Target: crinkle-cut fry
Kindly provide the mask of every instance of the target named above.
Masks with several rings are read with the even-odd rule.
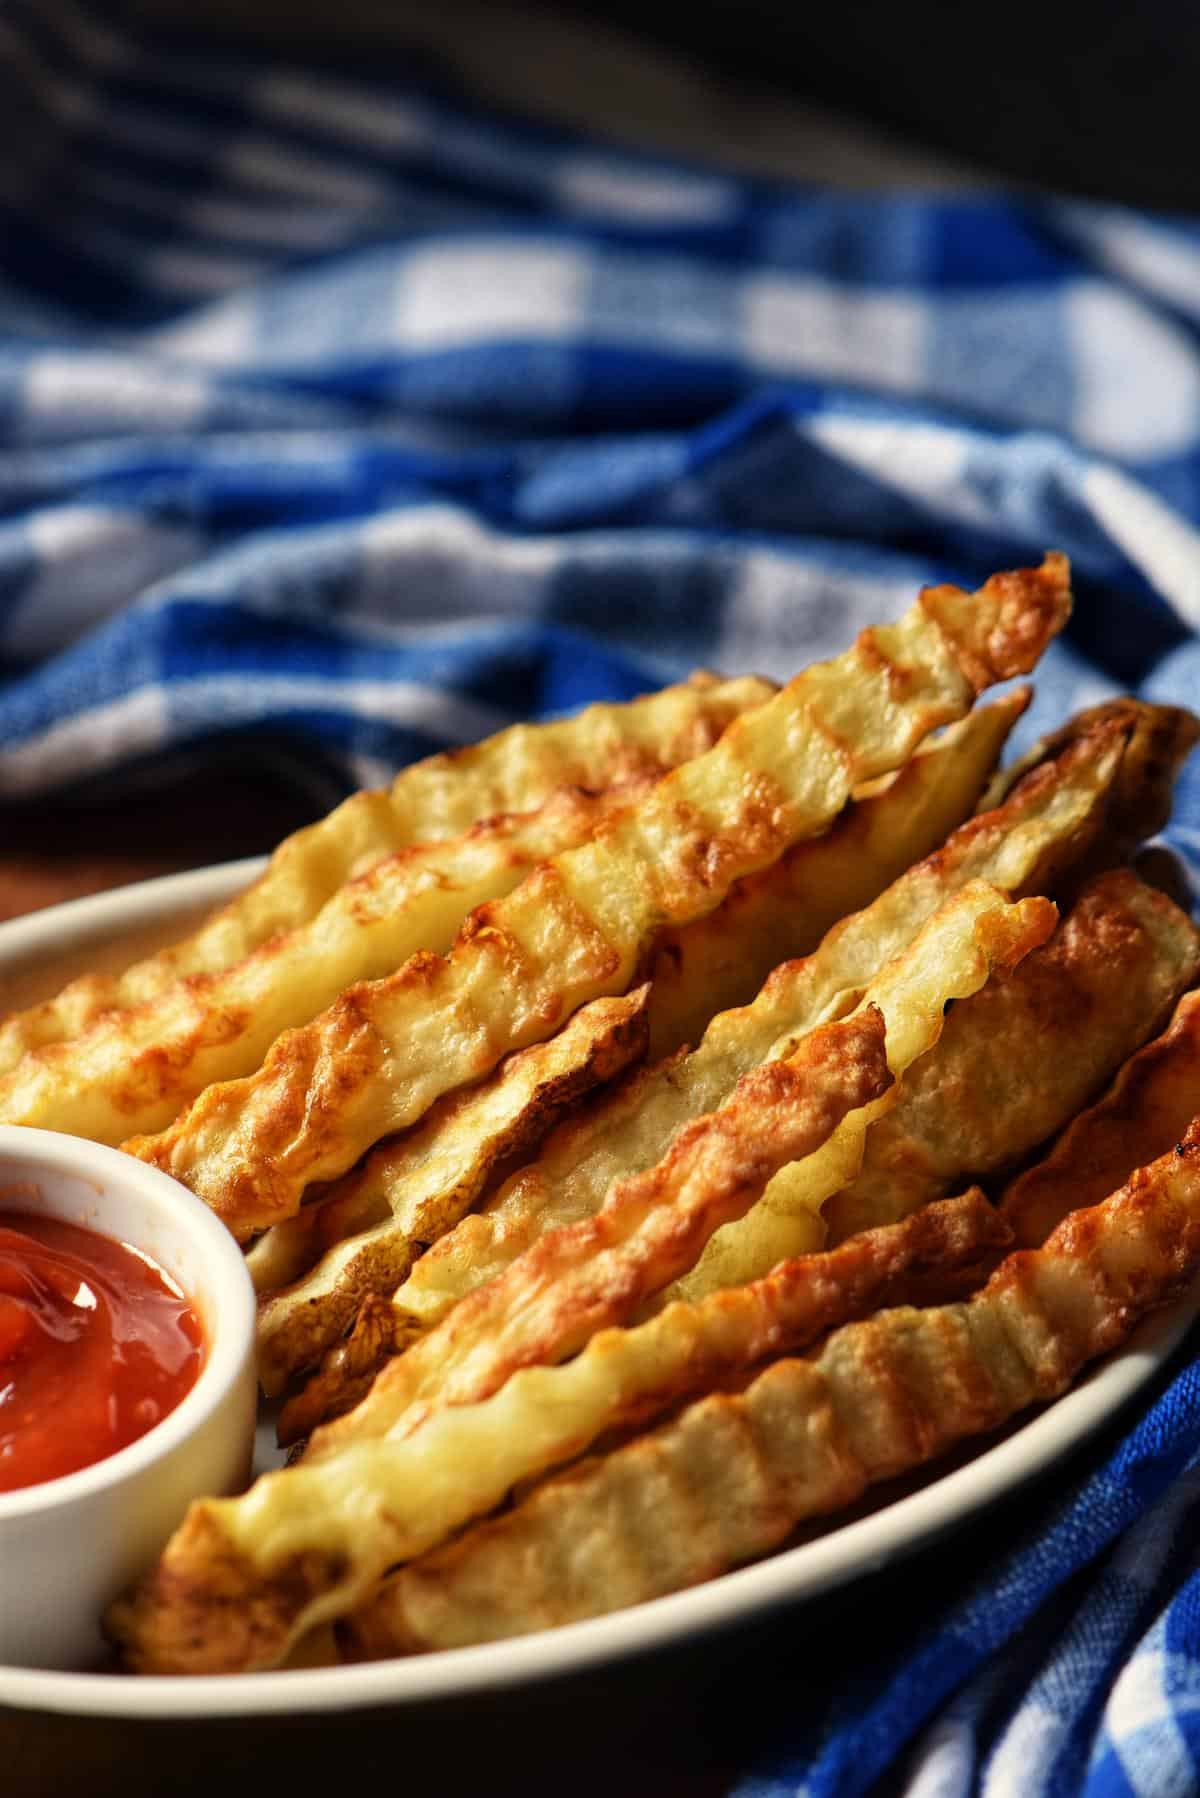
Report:
[[[828,1242],[836,1244],[856,1231],[893,1221],[966,1183],[1010,1170],[1063,1127],[1160,1025],[1171,1005],[1200,969],[1200,932],[1177,906],[1126,869],[1092,879],[1048,943],[952,1009],[938,1044],[909,1068],[895,1104],[868,1132],[861,1171],[823,1207]],[[1132,1156],[1097,1196],[1111,1192],[1133,1167],[1161,1152],[1200,1106],[1200,1064],[1196,1062],[1190,1112],[1145,1154]]]
[[[554,1408],[560,1436],[552,1457],[540,1450],[537,1465],[524,1464],[476,1509],[487,1510],[516,1482],[580,1452],[600,1433],[637,1424],[691,1392],[698,1392],[767,1355],[796,1349],[838,1324],[885,1303],[932,1302],[931,1292],[944,1299],[987,1253],[1009,1245],[1012,1236],[980,1189],[972,1188],[957,1197],[936,1201],[898,1224],[864,1232],[837,1250],[803,1255],[781,1263],[760,1281],[712,1293],[697,1302],[674,1301],[640,1325],[599,1330],[575,1359],[547,1368],[521,1369],[483,1405],[496,1407],[488,1415],[508,1418],[504,1431],[546,1435],[537,1411],[542,1392]],[[290,1405],[294,1418],[288,1436],[298,1440],[367,1397],[380,1358],[371,1331],[377,1325],[387,1342],[389,1307],[376,1299],[364,1307],[351,1338]],[[467,1405],[438,1413],[431,1420],[478,1409]],[[362,1345],[361,1368],[351,1359],[355,1346]],[[610,1387],[614,1375],[622,1382],[617,1393]]]
[[[234,1519],[233,1544],[244,1555],[267,1566],[328,1545],[325,1520],[350,1484],[386,1484],[387,1553],[394,1562],[418,1554],[500,1503],[514,1487],[576,1457],[602,1436],[636,1427],[774,1355],[799,1351],[832,1328],[887,1303],[902,1303],[910,1286],[949,1277],[1009,1241],[1009,1234],[982,1193],[976,1189],[835,1251],[786,1262],[753,1286],[713,1295],[696,1305],[676,1304],[636,1329],[608,1329],[596,1335],[576,1358],[560,1366],[530,1368],[518,1373],[488,1401],[438,1413],[416,1437],[358,1442],[331,1461],[302,1462],[261,1492],[253,1522]]]
[[[627,996],[597,1000],[581,1008],[555,1037],[509,1056],[483,1085],[446,1095],[406,1136],[377,1150],[333,1199],[306,1208],[275,1231],[308,1225],[320,1248],[323,1235],[330,1244],[308,1276],[260,1298],[258,1318],[258,1366],[261,1385],[268,1394],[278,1393],[294,1370],[312,1365],[351,1321],[366,1293],[395,1288],[424,1244],[437,1239],[475,1202],[498,1162],[531,1149],[567,1106],[638,1059],[645,1050],[648,989],[644,984]],[[383,1221],[342,1241],[347,1217],[373,1216],[382,1207]],[[269,1248],[251,1269],[261,1279]]]
[[[196,1501],[147,1580],[111,1621],[135,1665],[163,1664],[173,1637],[181,1655],[205,1639],[200,1663],[212,1667],[277,1662],[306,1628],[340,1614],[361,1599],[399,1553],[414,1552],[414,1541],[397,1528],[408,1515],[417,1531],[422,1520],[407,1510],[402,1494],[413,1459],[423,1460],[428,1476],[420,1509],[436,1532],[440,1505],[451,1505],[464,1477],[456,1458],[413,1450],[398,1486],[389,1479],[387,1457],[357,1463],[348,1481],[338,1481],[332,1458],[314,1478],[303,1479],[299,1512],[290,1501],[300,1467],[262,1476],[242,1499]],[[655,1214],[672,1213],[685,1235],[723,1198],[760,1184],[780,1154],[804,1155],[823,1141],[847,1111],[877,1095],[889,1083],[880,1013],[869,1009],[810,1034],[791,1058],[749,1075],[745,1099],[761,1126],[756,1139],[748,1139],[733,1115],[702,1120],[659,1178],[642,1184],[594,1226],[595,1248],[650,1230],[659,1253],[671,1253]],[[243,1622],[226,1634],[232,1581],[238,1582]],[[315,1508],[304,1499],[319,1485],[323,1500]]]
[[[1028,704],[1027,688],[976,709],[919,751],[877,794],[851,803],[826,835],[801,842],[765,874],[740,884],[710,919],[675,934],[653,959],[649,1017],[672,1035],[684,1019],[705,1022],[736,992],[751,999],[763,976],[788,955],[791,943],[812,947],[826,926],[860,899],[865,903],[916,857],[927,853],[970,813],[975,798],[1012,725]],[[411,1171],[411,1132],[371,1153],[368,1178],[358,1171],[335,1183],[329,1193],[265,1233],[247,1257],[260,1291],[298,1281],[300,1285],[260,1315],[260,1364],[273,1390],[286,1372],[308,1364],[335,1341],[351,1314],[338,1299],[353,1265],[355,1302],[369,1290],[390,1294],[407,1271],[408,1260],[385,1285],[393,1260],[381,1250],[379,1226],[402,1212]],[[275,1333],[293,1328],[285,1319],[300,1306],[308,1323],[295,1346]],[[406,1233],[426,1244],[445,1232],[424,1233],[424,1227]],[[346,1239],[361,1235],[361,1253]],[[330,1293],[328,1317],[318,1317]]]
[[[319,822],[292,834],[277,848],[263,874],[186,939],[114,976],[90,975],[72,983],[57,997],[0,1022],[0,1074],[9,1071],[27,1050],[75,1036],[103,1012],[142,1003],[186,975],[214,972],[241,961],[263,943],[312,919],[344,883],[361,875],[382,858],[413,844],[457,837],[489,817],[537,809],[563,786],[599,790],[637,778],[654,776],[708,750],[732,720],[776,693],[777,683],[749,675],[724,680],[700,671],[689,680],[625,703],[597,703],[566,719],[513,726],[475,745],[426,758],[402,770],[388,788],[357,792]]]
[[[1122,1343],[1140,1318],[1181,1291],[1200,1267],[1200,1129],[1195,1124],[1177,1148],[1137,1173],[1115,1196],[1066,1220],[1042,1248],[1010,1254],[984,1287],[967,1301],[928,1309],[895,1308],[844,1326],[808,1357],[777,1360],[740,1392],[717,1392],[687,1407],[677,1418],[599,1458],[593,1456],[539,1484],[514,1507],[395,1572],[348,1625],[350,1651],[368,1657],[454,1648],[581,1620],[697,1584],[781,1547],[798,1525],[853,1503],[868,1487],[919,1467],[966,1438],[1001,1425],[1032,1404],[1059,1396],[1088,1362]]]
[[[863,632],[843,657],[808,668],[773,699],[735,720],[712,750],[668,774],[640,802],[601,824],[588,843],[545,862],[508,895],[473,912],[449,956],[419,955],[386,980],[352,987],[320,1018],[279,1038],[257,1075],[208,1087],[167,1131],[123,1146],[174,1175],[204,1198],[241,1240],[297,1210],[309,1185],[341,1175],[380,1139],[415,1122],[443,1092],[484,1076],[506,1052],[550,1035],[582,1002],[627,989],[659,931],[712,911],[735,881],[773,861],[794,841],[825,828],[858,783],[899,766],[933,728],[962,716],[982,686],[1027,670],[1070,612],[1066,558],[1050,554],[1040,568],[993,576],[975,596],[949,586],[926,589],[897,623]]]
[[[939,851],[902,875],[869,906],[833,927],[812,957],[772,974],[751,1006],[717,1015],[694,1052],[636,1070],[551,1133],[535,1161],[509,1178],[499,1191],[418,1259],[394,1300],[398,1338],[432,1329],[462,1297],[502,1273],[539,1235],[596,1212],[613,1180],[654,1163],[683,1123],[724,1103],[740,1074],[785,1047],[830,1012],[844,993],[863,991],[880,967],[904,948],[944,901],[972,879],[983,879],[1011,894],[1035,892],[1054,882],[1103,825],[1107,798],[1128,737],[1128,724],[1107,719],[1025,777],[1002,807],[964,823]]]
[[[1022,1247],[1037,1248],[1074,1210],[1094,1206],[1139,1167],[1164,1153],[1185,1135],[1191,1119],[1200,1109],[1200,991],[1191,991],[1179,1001],[1167,1030],[1126,1061],[1102,1098],[1073,1119],[1046,1157],[1016,1177],[1001,1196],[1000,1210]]]
[[[489,1283],[476,1290],[382,1373],[364,1406],[312,1441],[309,1454],[323,1453],[356,1432],[392,1428],[407,1405],[452,1395],[457,1403],[480,1395],[479,1379],[499,1379],[506,1358],[556,1358],[560,1351],[552,1348],[555,1311],[570,1317],[576,1289],[596,1283],[589,1259],[594,1225],[583,1216],[544,1234]],[[862,1003],[876,1003],[886,1020],[888,1063],[895,1077],[937,1040],[947,1004],[978,989],[994,967],[1014,961],[1044,939],[1053,924],[1053,907],[1037,898],[1007,908],[996,889],[975,881],[954,895],[867,987]],[[821,1246],[821,1230],[808,1228],[824,1201],[856,1172],[869,1124],[889,1102],[885,1097],[852,1112],[819,1150],[788,1168],[805,1201],[784,1217],[769,1216],[743,1234],[746,1216],[753,1220],[765,1200],[739,1202],[740,1221],[728,1221],[701,1249],[698,1262],[670,1275],[660,1258],[638,1297],[649,1300],[668,1278],[678,1279],[666,1297],[695,1298],[746,1277],[764,1273],[776,1262]],[[356,1388],[407,1341],[401,1287],[394,1306],[368,1306],[349,1342],[332,1350],[321,1370],[281,1411],[278,1436],[286,1444],[308,1435],[326,1412],[345,1411],[344,1388]],[[730,1111],[733,1124],[749,1129],[743,1072],[712,1112]],[[624,1190],[658,1177],[652,1169],[613,1180],[595,1215],[601,1220]],[[667,1168],[699,1124],[693,1120],[676,1132],[658,1169]],[[767,1041],[764,1063],[790,1052],[794,1039],[777,1033]],[[783,989],[792,975],[801,984],[807,967],[783,965],[772,978]],[[747,1012],[730,1020],[730,1037],[753,1019]],[[578,1256],[582,1271],[570,1272],[570,1256]],[[535,1309],[532,1293],[544,1293]]]
[[[596,1330],[621,1321],[690,1263],[715,1226],[752,1202],[780,1161],[781,1144],[805,1140],[809,1154],[827,1140],[843,1116],[878,1097],[892,1083],[883,1050],[884,1016],[868,1005],[852,1019],[824,1025],[803,1038],[792,1054],[744,1073],[725,1107],[685,1125],[657,1164],[614,1184],[596,1215],[547,1235],[495,1282],[470,1296],[440,1327],[382,1370],[366,1403],[317,1433],[308,1445],[310,1459],[336,1455],[349,1440],[418,1428],[435,1405],[471,1403],[496,1390],[519,1366],[562,1359],[579,1349]],[[832,1083],[837,1114],[825,1113],[813,1130],[808,1095],[818,1096],[830,1059],[842,1056],[842,1072]]]
[[[578,1350],[599,1329],[624,1321],[677,1281],[679,1296],[694,1296],[686,1279],[715,1233],[747,1214],[778,1170],[794,1162],[810,1170],[814,1183],[828,1182],[848,1151],[839,1140],[848,1133],[860,1153],[862,1134],[900,1067],[939,1030],[946,1003],[983,983],[991,967],[1017,959],[1049,934],[1056,914],[1048,901],[1033,897],[1011,905],[984,883],[973,883],[949,902],[868,989],[855,1016],[884,1020],[888,1076],[852,1106],[803,1153],[796,1152],[786,1126],[786,1104],[794,1083],[830,1025],[804,1036],[788,1058],[769,1060],[742,1076],[723,1107],[684,1126],[657,1165],[614,1183],[596,1215],[545,1235],[497,1279],[465,1299],[439,1326],[382,1369],[363,1404],[315,1432],[307,1452],[312,1459],[334,1454],[356,1437],[411,1432],[436,1407],[474,1402],[498,1388],[518,1367],[561,1360]]]
[[[247,1263],[260,1299],[313,1273],[324,1255],[350,1248],[354,1237],[392,1218],[409,1220],[400,1227],[425,1244],[444,1232],[431,1227],[428,1200],[440,1210],[460,1184],[459,1168],[473,1164],[486,1143],[488,1168],[519,1153],[546,1135],[562,1109],[645,1056],[650,987],[646,981],[627,995],[593,1001],[582,1007],[553,1037],[507,1056],[486,1080],[446,1095],[410,1130],[380,1143],[363,1161],[290,1218],[264,1232],[247,1252]],[[526,1132],[525,1114],[531,1107],[535,1113]],[[487,1183],[484,1174],[469,1205]]]
[[[1015,966],[1049,937],[1056,919],[1055,908],[1044,898],[1028,898],[1006,907],[996,887],[972,882],[940,908],[907,949],[886,965],[867,987],[865,998],[880,1008],[887,1023],[887,1060],[895,1081],[887,1094],[847,1116],[817,1153],[782,1165],[757,1201],[713,1234],[695,1263],[661,1297],[699,1300],[706,1294],[763,1277],[777,1262],[824,1246],[819,1214],[824,1203],[859,1172],[867,1135],[898,1099],[907,1070],[932,1050],[943,1030],[947,1008],[981,990],[993,974]]]
[[[9,1122],[55,1129],[111,1144],[165,1127],[210,1083],[244,1077],[257,1069],[276,1038],[326,1010],[346,987],[384,978],[422,951],[445,953],[467,917],[481,904],[512,891],[534,866],[586,840],[598,824],[649,791],[655,776],[647,775],[595,794],[579,789],[560,789],[536,812],[486,818],[459,838],[399,850],[338,890],[312,920],[261,945],[241,962],[212,973],[193,974],[139,1004],[103,1015],[76,1038],[29,1052],[0,1083],[0,1117]]]
[[[1020,688],[978,708],[928,742],[880,790],[858,795],[824,835],[802,840],[768,868],[737,883],[717,910],[689,925],[667,932],[655,947],[649,969],[652,979],[649,1060],[656,1061],[686,1043],[696,1045],[713,1015],[750,1003],[772,969],[783,961],[810,954],[836,921],[870,903],[895,878],[936,849],[969,815],[1011,729],[1028,705],[1031,689]]]

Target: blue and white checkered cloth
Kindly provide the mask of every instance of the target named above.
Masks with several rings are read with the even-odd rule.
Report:
[[[338,788],[380,779],[405,759],[527,717],[643,689],[698,664],[785,674],[903,606],[926,579],[972,581],[1058,546],[1074,560],[1078,610],[1045,664],[1026,737],[1076,706],[1128,687],[1162,701],[1200,702],[1200,225],[1050,199],[852,197],[682,167],[478,111],[431,78],[390,80],[136,37],[69,0],[7,0],[0,41],[0,808],[145,765],[159,770],[235,734],[335,769]],[[990,1527],[969,1591],[922,1566],[918,1633],[888,1653],[797,1677],[795,1708],[743,1794],[956,1793],[1184,1794],[1200,1788],[1200,1383],[1185,1353],[1132,1433],[1032,1519]],[[1173,841],[1200,852],[1200,764],[1184,778]]]

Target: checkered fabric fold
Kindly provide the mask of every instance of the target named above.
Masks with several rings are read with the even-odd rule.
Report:
[[[1120,690],[1197,705],[1200,693],[1200,226],[1056,199],[835,194],[678,165],[480,110],[432,75],[318,67],[136,35],[70,0],[8,0],[0,40],[0,808],[27,804],[82,779],[103,784],[242,738],[326,770],[339,793],[432,749],[603,696],[627,696],[697,665],[787,673],[903,607],[927,579],[969,582],[1059,547],[1073,558],[1078,609],[1046,661],[1023,741],[1075,707]],[[1126,1439],[1019,1529],[1002,1518],[969,1592],[922,1573],[921,1634],[890,1656],[804,1674],[766,1770],[746,1774],[745,1794],[865,1792],[1182,1793],[1200,1786],[1200,1605],[1195,1564],[1200,1424],[1195,1376],[1185,1355]],[[1183,779],[1172,842],[1200,855],[1200,757]]]

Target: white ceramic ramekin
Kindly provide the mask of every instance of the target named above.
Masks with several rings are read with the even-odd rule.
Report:
[[[232,1492],[248,1477],[255,1422],[254,1295],[242,1253],[229,1232],[199,1199],[158,1170],[120,1152],[63,1134],[18,1126],[0,1126],[0,1209],[49,1214],[124,1241],[150,1255],[177,1282],[199,1313],[208,1348],[197,1382],[176,1408],[140,1439],[100,1462],[52,1481],[0,1495],[0,1665],[85,1669],[98,1663],[104,1651],[97,1621],[106,1605],[150,1564],[195,1495]]]

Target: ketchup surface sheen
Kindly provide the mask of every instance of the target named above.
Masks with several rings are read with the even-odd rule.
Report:
[[[157,1267],[135,1251],[96,1232],[54,1218],[5,1211],[0,1214],[0,1492],[26,1487],[90,1466],[140,1437],[176,1406],[194,1384],[204,1360],[203,1332],[194,1310]]]

